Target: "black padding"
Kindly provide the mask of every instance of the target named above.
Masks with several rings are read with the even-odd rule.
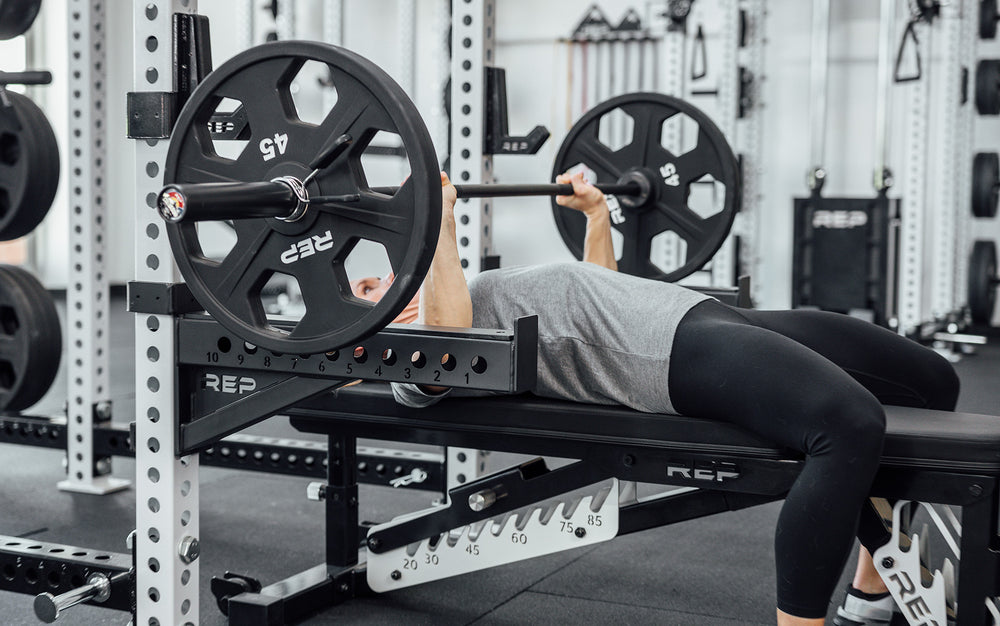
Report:
[[[784,450],[745,430],[723,422],[675,415],[641,413],[616,405],[596,405],[546,399],[529,394],[473,398],[449,398],[430,408],[416,409],[396,404],[388,384],[364,383],[315,398],[290,411],[299,428],[323,432],[335,426],[358,435],[388,438],[405,431],[414,442],[491,449],[487,443],[493,435],[506,444],[512,438],[537,441],[536,454],[548,454],[546,442],[573,442],[657,449],[686,449],[711,454],[774,459],[778,458],[799,459],[801,455]],[[969,472],[1000,473],[1000,417],[887,406],[887,433],[882,462],[887,465]],[[513,452],[530,451],[505,445],[503,449]]]
[[[1000,473],[1000,417],[980,414],[939,411],[898,407],[886,407],[887,423],[887,435],[883,451],[883,465],[895,465],[933,469],[944,469],[975,472]]]

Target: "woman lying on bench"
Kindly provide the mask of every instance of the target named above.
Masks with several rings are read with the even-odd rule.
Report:
[[[601,192],[578,176],[560,176],[556,182],[573,184],[575,195],[556,198],[559,204],[581,211],[588,217],[583,262],[503,269],[481,273],[466,285],[456,243],[454,211],[456,192],[443,172],[443,213],[437,251],[420,293],[396,321],[460,327],[507,328],[518,316],[539,315],[537,395],[581,402],[624,405],[642,412],[669,413],[728,421],[805,455],[803,470],[787,495],[775,532],[778,624],[822,624],[856,533],[862,544],[856,576],[836,620],[841,625],[889,623],[894,605],[869,556],[890,537],[866,499],[880,460],[885,421],[882,404],[954,410],[960,384],[949,362],[934,352],[878,326],[840,314],[815,311],[761,311],[736,309],[677,285],[617,273],[607,205]],[[395,385],[396,399],[411,406],[429,406],[447,394],[448,389]],[[354,282],[355,295],[376,302],[391,285],[392,277]]]

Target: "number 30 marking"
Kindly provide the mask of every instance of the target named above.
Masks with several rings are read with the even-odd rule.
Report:
[[[261,140],[259,144],[259,149],[263,156],[263,161],[268,161],[274,158],[279,154],[285,154],[288,141],[288,137],[286,133],[276,133],[273,138],[267,137]]]

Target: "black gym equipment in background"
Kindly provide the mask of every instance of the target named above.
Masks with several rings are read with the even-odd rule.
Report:
[[[41,0],[0,0],[0,40],[8,40],[24,34],[31,26],[40,11]]]
[[[889,252],[898,236],[896,229],[890,227],[892,217],[898,213],[899,200],[891,200],[880,194],[874,198],[811,198],[797,198],[794,202],[793,284],[793,306],[812,306],[825,310],[871,316],[875,324],[886,325],[891,316],[890,299],[895,286],[892,277]]]
[[[972,175],[972,199],[971,203],[973,216],[981,218],[991,218],[996,215],[998,203],[998,192],[1000,192],[1000,160],[997,152],[983,152],[975,154]]]

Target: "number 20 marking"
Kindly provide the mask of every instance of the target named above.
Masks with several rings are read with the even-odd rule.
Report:
[[[286,150],[289,136],[285,133],[275,133],[274,138],[266,137],[260,141],[259,146],[260,151],[263,156],[263,161],[268,161],[274,158],[280,154],[284,154]]]

